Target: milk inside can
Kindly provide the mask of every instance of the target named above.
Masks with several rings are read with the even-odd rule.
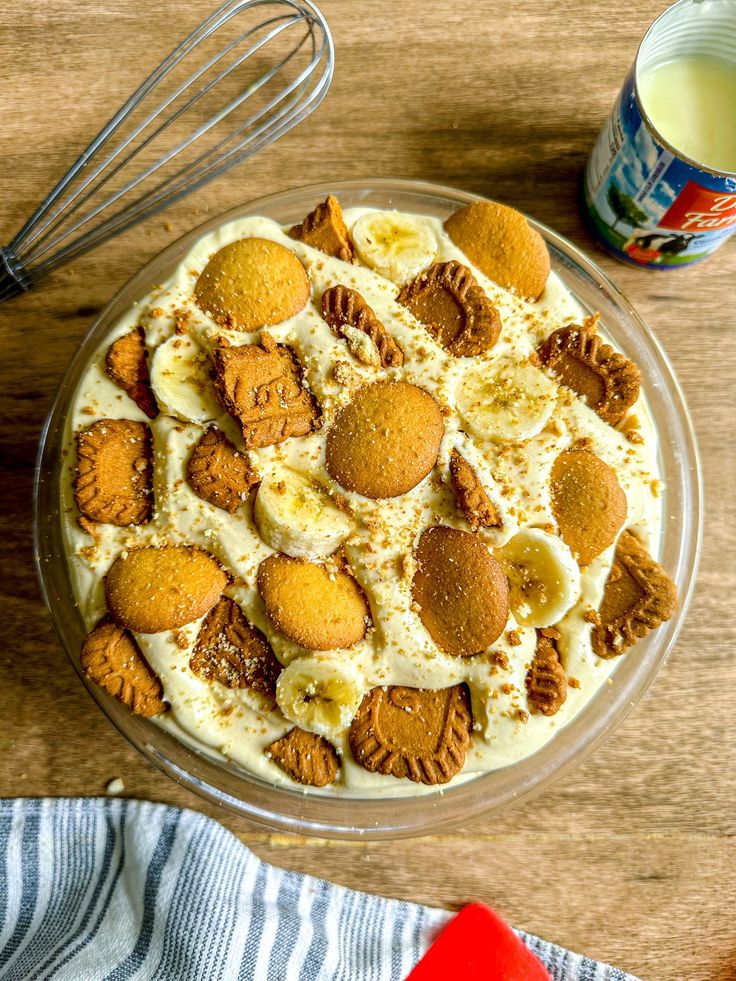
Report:
[[[679,0],[659,17],[646,34],[607,123],[603,127],[588,162],[584,177],[584,202],[593,233],[608,250],[626,262],[653,269],[677,268],[704,259],[736,231],[736,0]]]

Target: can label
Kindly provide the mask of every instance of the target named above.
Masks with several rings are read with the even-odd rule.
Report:
[[[655,268],[671,268],[699,261],[714,251],[736,228],[736,178],[699,169],[661,145],[641,116],[634,88],[634,68],[631,69],[609,119],[602,129],[587,165],[584,180],[585,203],[593,230],[604,246],[620,258],[637,265]]]

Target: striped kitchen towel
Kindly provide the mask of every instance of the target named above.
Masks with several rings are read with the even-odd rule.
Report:
[[[0,978],[6,981],[127,981],[231,981],[402,981],[452,914],[444,910],[368,895],[265,864],[219,824],[199,814],[151,803],[118,799],[0,800]],[[530,936],[520,934],[549,968],[555,981],[637,981],[631,976]]]

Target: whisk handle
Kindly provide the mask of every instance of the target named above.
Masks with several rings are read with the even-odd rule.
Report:
[[[23,273],[22,266],[10,250],[0,247],[0,301],[21,293],[29,288],[30,283]]]

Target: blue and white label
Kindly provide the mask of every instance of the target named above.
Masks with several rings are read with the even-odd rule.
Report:
[[[585,202],[594,233],[606,248],[625,261],[650,268],[671,268],[699,261],[715,250],[736,228],[736,179],[702,170],[681,158],[658,142],[640,112],[634,86],[634,71],[632,67],[609,119],[602,129],[587,165],[584,180]]]

